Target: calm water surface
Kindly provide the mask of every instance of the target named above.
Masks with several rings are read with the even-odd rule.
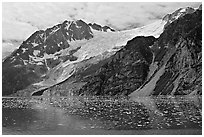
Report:
[[[125,98],[121,99],[107,97],[101,98],[92,97],[88,98],[77,97],[63,98],[65,97],[55,98],[51,98],[44,99],[39,97],[33,98],[3,98],[2,101],[3,108],[2,115],[2,130],[3,134],[80,134],[202,134],[202,101],[200,96],[186,97],[182,96],[176,97],[168,96],[161,96],[159,97],[148,97],[129,99]]]

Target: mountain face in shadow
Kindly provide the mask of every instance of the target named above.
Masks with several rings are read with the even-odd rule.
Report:
[[[151,65],[152,71],[149,75],[150,78],[136,91],[131,96],[146,95],[165,95],[169,94],[176,95],[197,94],[201,94],[202,88],[202,10],[198,10],[192,14],[188,14],[169,25],[162,34],[152,47],[155,57]]]

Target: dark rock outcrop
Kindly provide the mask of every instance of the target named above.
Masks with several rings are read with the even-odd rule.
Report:
[[[93,24],[91,23],[88,24],[92,29],[105,32],[110,31],[114,31],[112,32],[116,31],[108,26],[104,26],[102,27],[101,25],[94,23]]]
[[[165,67],[165,71],[158,81],[154,90],[153,96],[160,94],[164,95],[169,94],[189,94],[194,91],[201,93],[202,89],[202,51],[202,11],[197,10],[195,13],[186,15],[178,20],[169,25],[161,36],[158,42],[162,49],[166,45],[170,46],[163,52],[169,53],[172,52],[172,56],[162,64],[166,63]],[[155,60],[161,62],[159,58],[160,54],[157,54]]]

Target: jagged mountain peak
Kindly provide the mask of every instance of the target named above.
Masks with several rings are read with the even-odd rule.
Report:
[[[187,14],[190,14],[196,11],[194,8],[190,7],[185,7],[187,8],[180,8],[172,13],[170,14],[166,14],[168,15],[164,16],[162,20],[166,21],[168,23],[164,26],[167,26],[174,21],[183,16]]]
[[[111,31],[113,32],[116,31],[108,26],[102,26],[98,24],[94,23],[90,23],[88,24],[92,29],[105,32]]]
[[[198,10],[202,10],[202,4],[201,4],[198,9]]]
[[[80,28],[84,26],[88,26],[88,24],[82,20],[80,19],[81,20],[69,21],[66,20],[61,24],[66,27],[67,31],[70,27],[74,26],[78,28]]]
[[[81,40],[84,39],[88,40],[92,38],[93,38],[93,33],[90,28],[85,22],[81,20],[73,21],[67,21],[67,20],[62,23],[63,24],[58,24],[50,28],[48,28],[45,30],[39,30],[33,33],[27,40],[23,42],[17,51],[16,54],[20,55],[24,53],[29,52],[26,58],[28,61],[28,55],[29,55],[33,56],[33,52],[34,50],[38,50],[39,52],[38,57],[42,57],[45,53],[48,54],[55,54],[53,53],[60,51],[58,50],[64,49],[69,47],[69,42],[77,40]]]

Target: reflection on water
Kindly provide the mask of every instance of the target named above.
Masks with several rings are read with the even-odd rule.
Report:
[[[194,134],[201,134],[202,124],[202,101],[200,96],[187,97],[181,96],[177,97],[167,96],[162,96],[158,97],[146,97],[130,99],[124,98],[122,99],[105,97],[101,98],[92,97],[86,98],[79,97],[43,99],[43,98],[2,98],[3,112],[2,110],[3,117],[2,121],[3,127],[3,134],[106,134],[135,134],[139,133],[142,134],[143,131],[168,131],[181,129],[184,130],[198,130],[200,131]],[[141,130],[142,132],[136,132]],[[123,132],[116,132],[121,131]]]

